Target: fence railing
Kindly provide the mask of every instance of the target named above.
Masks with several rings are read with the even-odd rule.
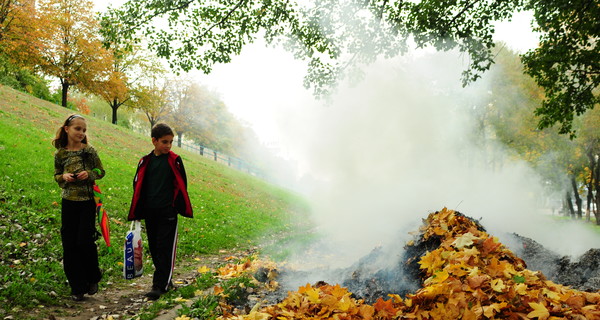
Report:
[[[181,143],[181,148],[190,151],[195,152],[200,155],[211,159],[219,163],[225,164],[230,167],[234,168],[260,178],[266,179],[264,173],[255,166],[239,158],[231,156],[225,154],[201,145],[190,143],[182,142]],[[96,115],[94,112],[94,117],[103,119],[105,121],[110,121],[107,115]],[[133,126],[131,129],[138,132],[143,133],[143,129]],[[178,145],[178,141],[173,143]]]
[[[231,156],[225,154],[201,145],[193,144],[189,143],[181,142],[181,148],[198,154],[201,156],[209,158],[219,163],[225,164],[230,167],[247,173],[258,177],[265,178],[264,174],[258,168],[243,160],[239,158]],[[174,142],[174,145],[179,143]]]

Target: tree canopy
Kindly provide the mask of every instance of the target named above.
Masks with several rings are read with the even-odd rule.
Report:
[[[404,53],[412,41],[418,48],[432,46],[440,50],[459,50],[470,56],[470,63],[463,74],[463,85],[473,82],[494,63],[494,22],[511,19],[515,12],[530,10],[534,13],[535,30],[542,34],[539,47],[522,56],[526,73],[532,76],[545,91],[545,101],[535,112],[539,117],[538,127],[543,128],[561,124],[560,132],[573,134],[572,123],[574,117],[594,107],[598,102],[598,87],[600,80],[600,70],[598,41],[600,29],[600,8],[594,0],[458,0],[454,1],[442,0],[404,1],[390,0],[314,0],[310,2],[282,0],[242,0],[236,1],[218,0],[207,2],[196,0],[130,0],[119,8],[112,8],[103,17],[103,33],[110,38],[133,39],[141,35],[158,55],[168,59],[172,67],[181,70],[201,69],[208,74],[214,64],[231,62],[231,57],[240,53],[243,46],[254,41],[261,34],[270,43],[282,43],[298,57],[308,59],[308,70],[304,84],[312,89],[317,96],[327,94],[341,77],[355,75],[361,65],[374,61],[378,56],[389,57]]]
[[[59,79],[62,87],[62,106],[67,107],[68,92],[71,86],[79,86],[87,89],[102,78],[107,76],[107,71],[112,63],[112,57],[109,51],[103,48],[102,43],[98,37],[98,23],[91,11],[92,3],[88,0],[38,0],[39,7],[37,11],[39,27],[43,32],[37,40],[41,45],[35,49],[33,64],[45,74]]]

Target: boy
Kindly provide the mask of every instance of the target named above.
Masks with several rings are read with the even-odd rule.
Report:
[[[177,213],[192,219],[193,213],[187,190],[187,178],[181,157],[170,150],[174,137],[173,131],[165,124],[156,124],[151,131],[151,136],[154,149],[151,153],[141,158],[139,162],[133,183],[134,192],[128,217],[129,221],[145,219],[145,223],[149,249],[155,269],[152,288],[146,295],[150,300],[156,300],[172,286],[172,278],[174,266],[177,241]]]

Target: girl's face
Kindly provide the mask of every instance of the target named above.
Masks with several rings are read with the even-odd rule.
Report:
[[[82,118],[75,118],[71,120],[69,125],[64,127],[65,132],[67,133],[68,139],[70,143],[81,143],[85,139],[86,135],[87,128],[86,121]]]
[[[167,135],[160,138],[152,138],[153,146],[154,144],[155,148],[154,152],[156,155],[160,155],[169,153],[170,149],[171,149],[174,137],[173,135]]]

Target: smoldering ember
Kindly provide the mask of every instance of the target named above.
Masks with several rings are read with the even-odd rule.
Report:
[[[479,222],[458,212],[444,208],[440,212],[431,213],[420,228],[415,240],[399,244],[397,251],[401,257],[400,262],[385,268],[374,268],[378,261],[390,253],[377,248],[350,267],[333,271],[344,278],[339,284],[330,284],[323,281],[302,286],[296,291],[277,290],[267,293],[253,293],[244,305],[236,306],[244,316],[237,312],[226,312],[221,318],[230,319],[472,319],[600,319],[600,249],[591,249],[575,261],[552,252],[533,240],[514,234],[514,243],[520,244],[512,251],[495,237],[491,236]],[[299,276],[296,271],[281,269],[277,270],[280,278]],[[266,282],[269,270],[260,270],[254,275],[257,280]]]

